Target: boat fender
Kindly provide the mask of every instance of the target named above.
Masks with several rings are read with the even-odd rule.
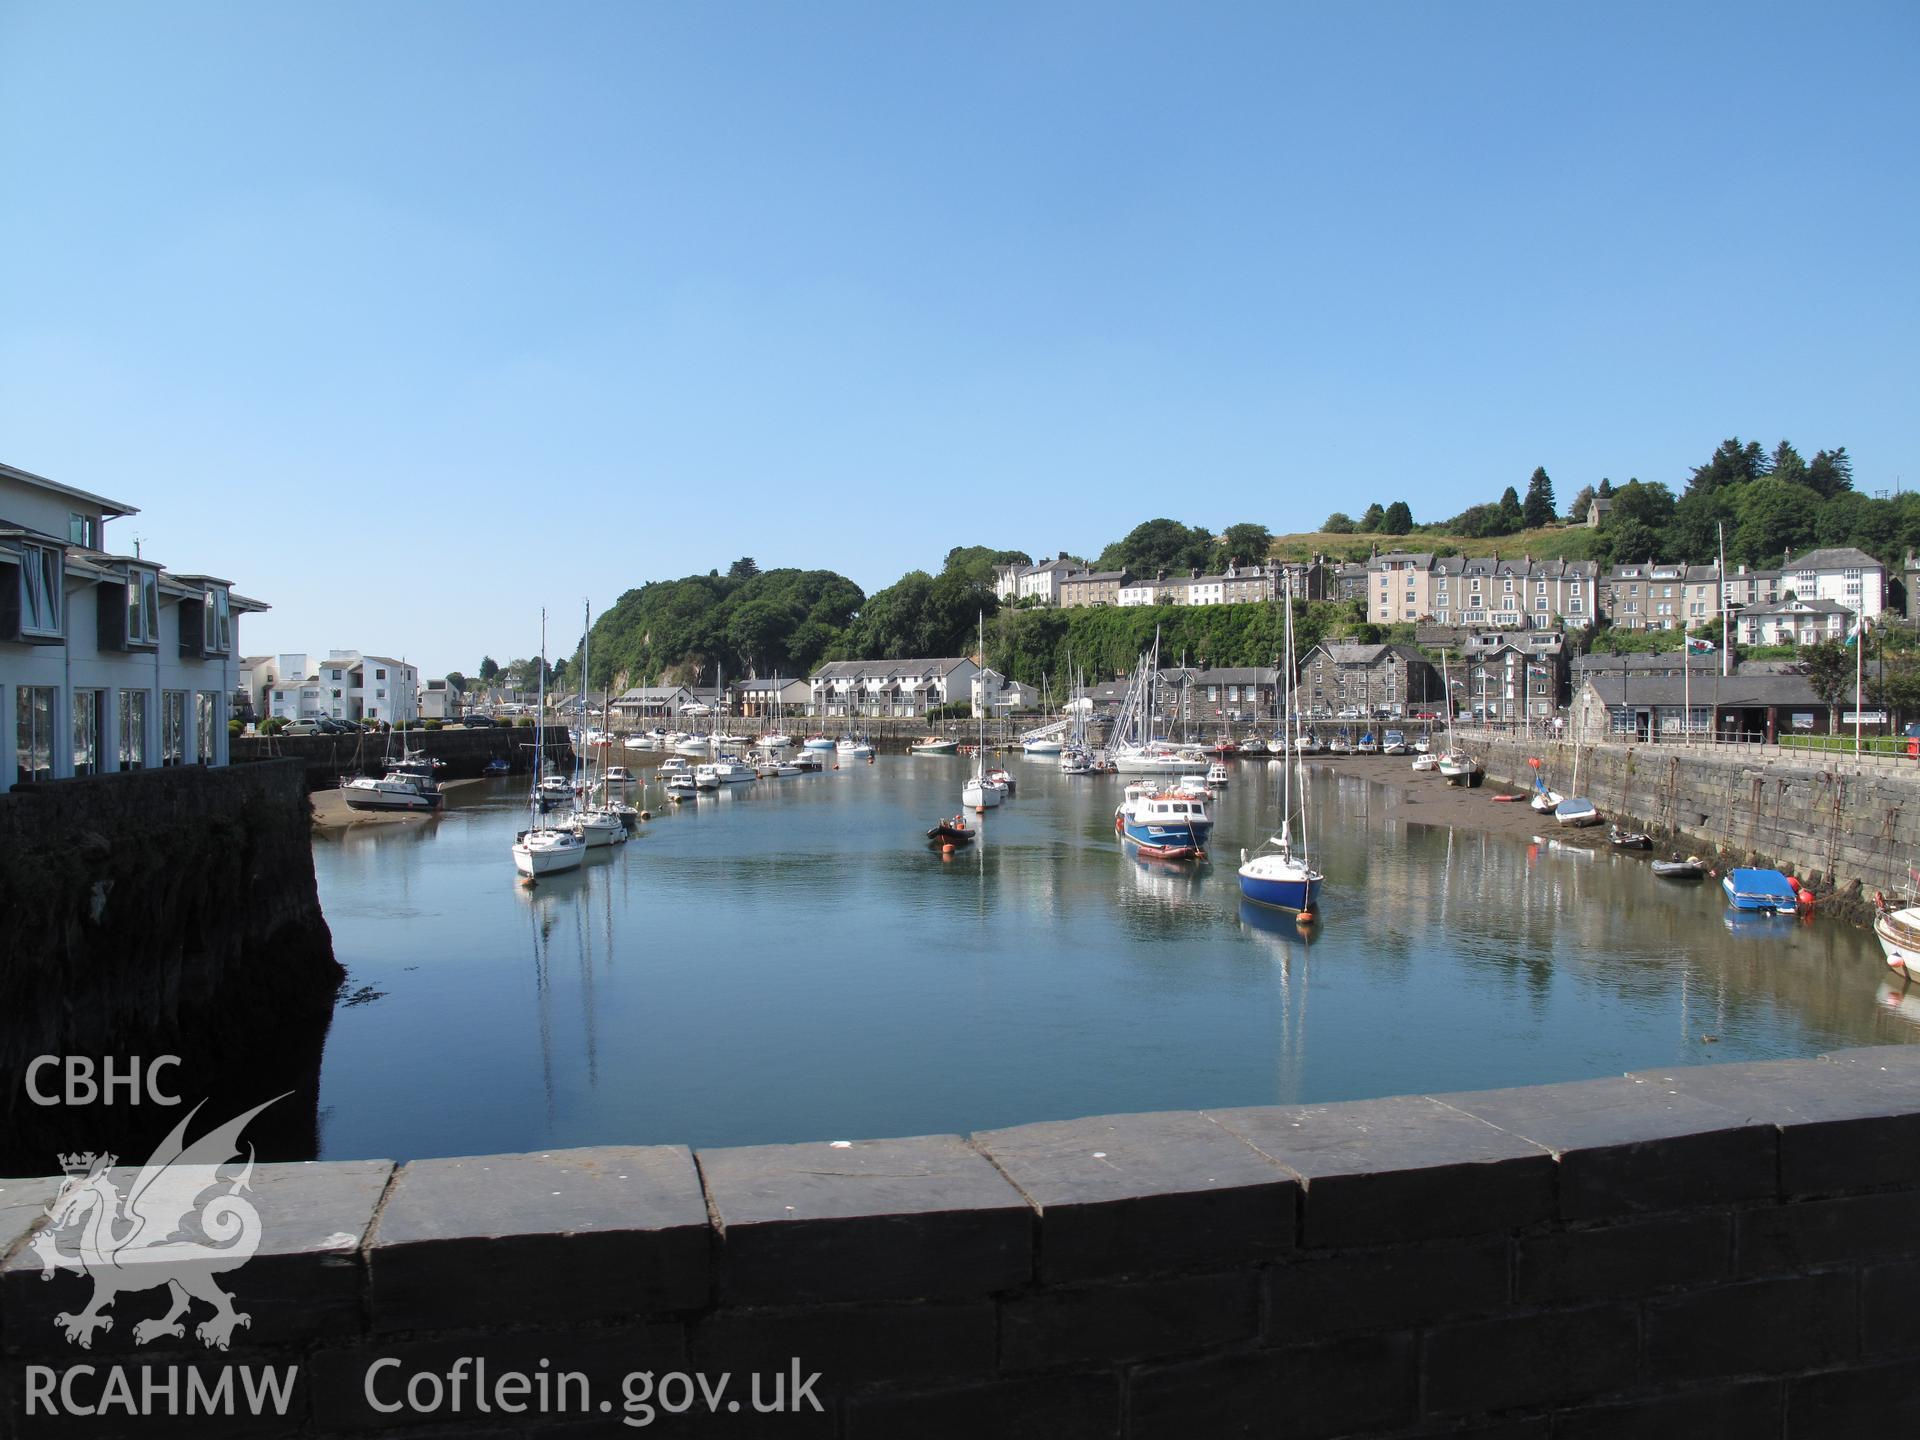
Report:
[[[1304,926],[1311,926],[1315,921],[1315,915],[1309,910],[1301,910],[1297,916],[1297,923]]]
[[[949,842],[942,845],[942,855],[950,855],[954,853],[955,847],[953,843]]]

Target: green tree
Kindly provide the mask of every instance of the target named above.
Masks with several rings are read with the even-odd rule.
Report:
[[[1163,569],[1171,572],[1207,566],[1212,558],[1214,542],[1212,532],[1202,527],[1190,527],[1166,518],[1157,518],[1138,525],[1124,538],[1109,545],[1094,564],[1100,570],[1127,570],[1135,574],[1152,575]]]
[[[501,673],[501,667],[489,656],[484,656],[478,668],[478,676],[482,682],[490,682]]]
[[[1329,515],[1321,526],[1321,532],[1329,534],[1353,534],[1356,528],[1355,521],[1345,513],[1336,511]]]
[[[1581,525],[1587,522],[1595,492],[1592,485],[1582,487],[1575,495],[1568,513],[1569,522],[1576,525]]]
[[[1688,488],[1706,490],[1746,483],[1766,474],[1767,462],[1758,442],[1741,443],[1736,436],[1723,441],[1707,463],[1693,468]]]
[[[1530,478],[1522,510],[1523,523],[1528,528],[1541,528],[1552,524],[1558,514],[1552,482],[1543,467],[1536,467]]]
[[[1524,511],[1515,487],[1509,486],[1504,491],[1499,502],[1502,522],[1505,527],[1502,533],[1511,533],[1521,528],[1524,520]]]
[[[1379,533],[1384,522],[1385,510],[1377,501],[1368,506],[1358,523],[1360,531],[1371,533]]]
[[[462,672],[452,671],[447,674],[445,678],[450,688],[459,692],[464,692],[468,685],[468,680]]]
[[[1810,688],[1829,709],[1829,730],[1834,729],[1834,716],[1843,694],[1853,686],[1854,662],[1852,649],[1838,641],[1825,641],[1802,649],[1800,663],[1793,668],[1807,677]]]
[[[1397,536],[1403,536],[1411,533],[1414,524],[1409,505],[1403,500],[1397,500],[1386,508],[1381,524],[1382,533]]]
[[[760,573],[760,568],[752,557],[740,557],[729,567],[728,578],[737,580],[750,578]]]
[[[1766,477],[1744,485],[1738,501],[1739,520],[1728,536],[1731,556],[1750,565],[1774,564],[1787,550],[1802,548],[1815,534],[1815,512],[1820,504],[1818,494],[1807,486]]]
[[[1214,564],[1216,568],[1223,568],[1226,563],[1236,562],[1242,565],[1260,565],[1266,562],[1272,550],[1273,538],[1266,526],[1252,523],[1240,523],[1228,527],[1223,533],[1216,548]]]
[[[958,575],[964,579],[990,587],[995,583],[997,568],[1010,564],[1025,566],[1034,563],[1027,551],[996,549],[984,546],[956,546],[948,552],[943,563],[942,574]]]
[[[1603,568],[1616,564],[1659,559],[1662,548],[1661,532],[1633,516],[1620,517],[1610,514],[1602,524],[1594,557]]]
[[[1610,481],[1607,477],[1603,477],[1596,491],[1596,497],[1604,499],[1612,497],[1613,489]]]
[[[1831,452],[1820,450],[1807,467],[1806,483],[1824,498],[1831,498],[1852,489],[1852,465],[1844,446]]]
[[[1796,449],[1787,440],[1781,439],[1767,462],[1766,474],[1772,478],[1795,483],[1807,483],[1807,465]]]
[[[1637,521],[1657,531],[1662,530],[1673,516],[1676,502],[1672,493],[1665,484],[1639,482],[1636,477],[1613,494],[1611,507],[1603,526],[1626,520]]]

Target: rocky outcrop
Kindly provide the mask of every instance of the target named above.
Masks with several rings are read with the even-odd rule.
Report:
[[[249,1133],[265,1157],[306,1158],[315,1154],[319,1054],[343,972],[336,961],[315,886],[304,768],[295,761],[219,769],[180,768],[59,781],[0,794],[0,1174],[44,1171],[56,1149],[111,1149],[131,1157],[166,1134],[185,1111],[151,1102],[40,1106],[26,1094],[26,1069],[38,1055],[85,1057],[101,1067],[109,1057],[124,1071],[134,1057],[179,1056],[165,1088],[190,1106],[205,1097],[209,1114],[228,1116],[288,1090]],[[60,1076],[42,1068],[38,1089],[60,1089]]]

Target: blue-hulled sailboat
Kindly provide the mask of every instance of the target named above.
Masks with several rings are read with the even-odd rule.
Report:
[[[1263,905],[1298,912],[1303,920],[1310,919],[1317,905],[1323,878],[1310,864],[1306,841],[1305,789],[1303,784],[1300,845],[1296,854],[1291,827],[1293,814],[1292,785],[1297,760],[1290,756],[1283,764],[1283,797],[1279,831],[1250,856],[1244,849],[1238,874],[1244,898]],[[1285,679],[1290,683],[1294,675],[1294,636],[1290,589],[1285,596]],[[1297,745],[1299,704],[1297,693],[1291,708],[1291,725]]]

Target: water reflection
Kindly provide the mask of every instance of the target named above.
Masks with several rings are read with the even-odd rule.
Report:
[[[315,847],[322,895],[341,960],[385,998],[337,1015],[323,1069],[326,1154],[406,1157],[596,1143],[726,1143],[949,1131],[1107,1111],[1327,1099],[1577,1078],[1651,1065],[1771,1057],[1920,1036],[1884,995],[1872,936],[1816,921],[1727,926],[1717,889],[1656,881],[1642,859],[1546,836],[1540,845],[1428,823],[1419,805],[1354,776],[1312,771],[1313,855],[1327,877],[1315,932],[1241,901],[1232,864],[1156,862],[1125,853],[1111,830],[1120,783],[1023,765],[1018,799],[979,819],[979,839],[947,856],[925,845],[925,827],[955,807],[964,766],[927,756],[738,788],[657,814],[638,838],[532,890],[514,883],[506,846],[524,811],[505,785],[473,794],[429,826],[371,826]],[[1216,854],[1233,856],[1272,829],[1282,768],[1248,763],[1216,805]]]

